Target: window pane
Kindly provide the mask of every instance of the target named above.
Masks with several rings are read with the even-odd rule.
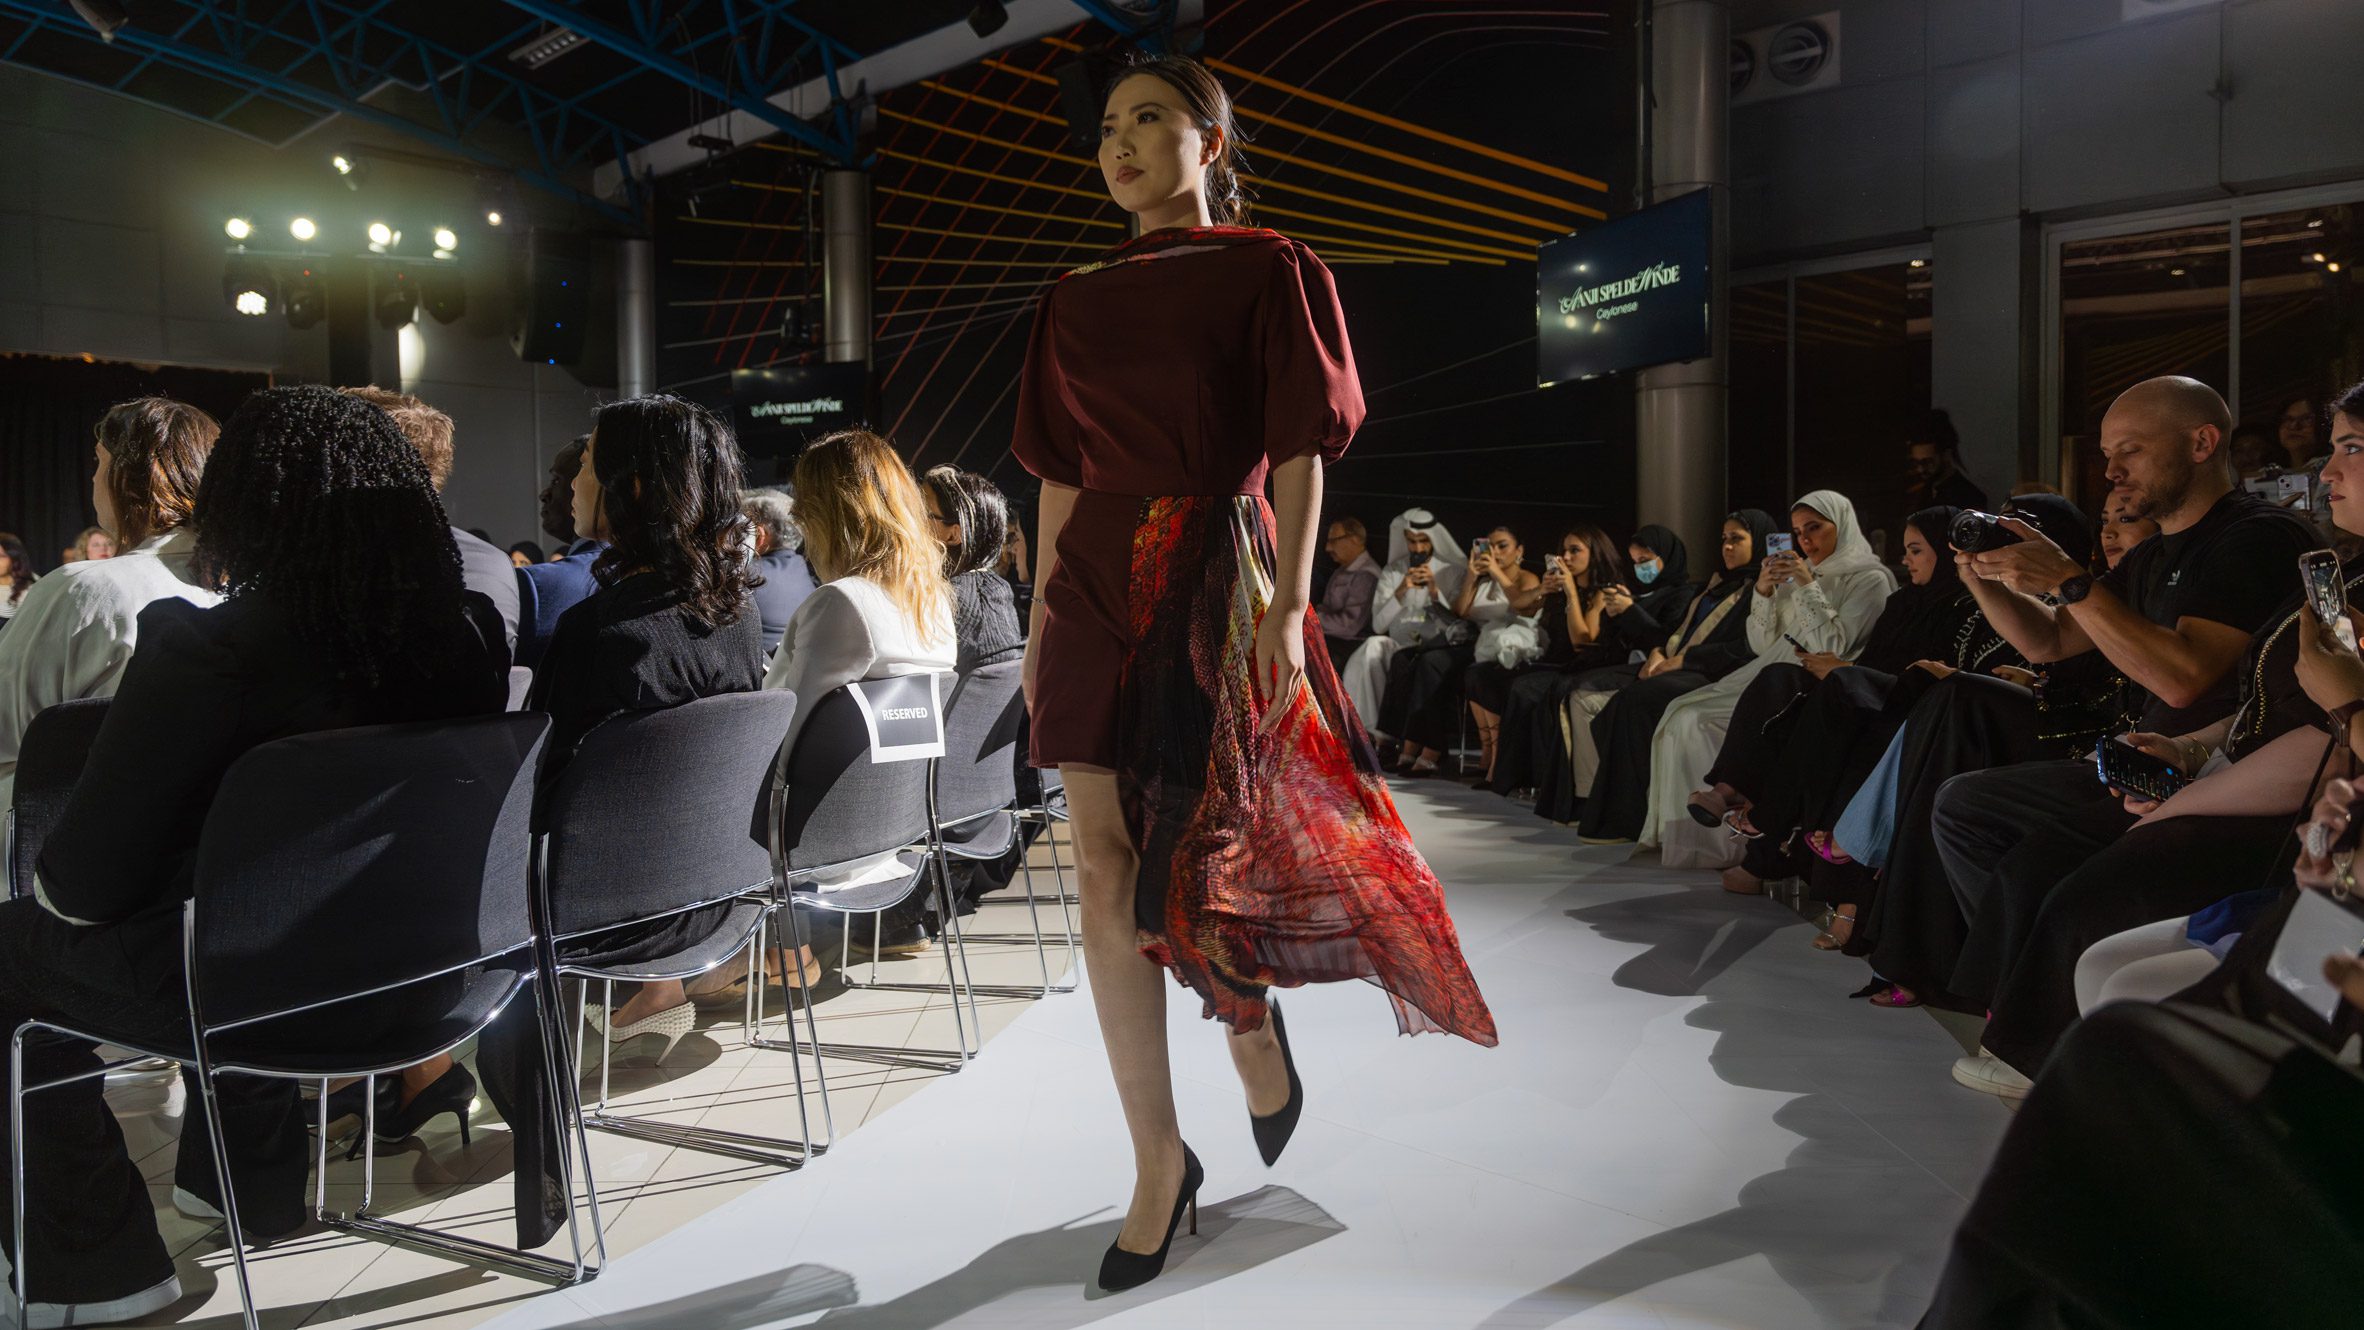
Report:
[[[1886,532],[1883,555],[1890,558],[1901,548],[1900,531],[1908,506],[1907,436],[1920,428],[1930,407],[1929,265],[1892,264],[1796,280],[1795,483],[1799,492],[1832,488],[1853,501],[1864,533]]]
[[[1756,507],[1770,511],[1787,501],[1788,378],[1787,281],[1781,279],[1734,286],[1730,292],[1730,379],[1728,415],[1728,506],[1733,509]]]
[[[2358,378],[2359,334],[2353,282],[2357,209],[2350,204],[2247,218],[2242,224],[2241,395],[2235,419],[2258,433],[2238,437],[2244,469],[2310,459],[2321,450],[2321,410],[2325,392],[2335,393]],[[2292,418],[2285,434],[2284,415]]]
[[[2074,497],[2092,509],[2107,489],[2097,447],[2099,421],[2113,399],[2135,383],[2159,375],[2186,375],[2225,391],[2229,376],[2229,224],[2215,223],[2067,243],[2062,246],[2060,275],[2061,417],[2057,424]]]

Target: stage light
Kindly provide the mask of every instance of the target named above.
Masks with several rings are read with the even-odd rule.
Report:
[[[315,223],[307,217],[297,216],[289,224],[290,235],[299,242],[309,242],[315,238],[317,231]]]
[[[223,280],[224,298],[238,313],[258,317],[269,312],[277,299],[277,283],[270,264],[260,259],[242,255],[233,255],[226,265]]]
[[[1917,258],[1909,261],[1909,267],[1916,270],[1924,268],[1927,261]]]
[[[504,223],[502,213],[497,210],[488,210],[485,214],[486,223],[490,226],[499,227]]]
[[[282,304],[286,320],[290,328],[302,330],[316,326],[326,315],[325,285],[312,267],[302,267],[290,276],[283,285]]]
[[[116,31],[129,23],[129,15],[125,9],[111,0],[70,0],[72,9],[105,41],[110,43],[114,40]]]
[[[332,156],[332,166],[341,175],[351,175],[355,168],[355,164],[352,159],[340,152]]]
[[[2336,261],[2331,261],[2326,264],[2326,270],[2335,274],[2341,270],[2341,265]]]
[[[371,222],[367,229],[368,238],[373,246],[382,247],[392,244],[396,234],[385,222]]]
[[[2326,261],[2326,255],[2320,251],[2309,254],[2309,260],[2318,263],[2322,263]]]
[[[247,219],[240,217],[230,217],[224,224],[224,231],[231,239],[242,242],[250,237],[253,227]]]
[[[1007,22],[1008,14],[1002,0],[980,0],[972,9],[967,19],[968,25],[979,38],[988,38]]]
[[[456,270],[446,268],[424,272],[418,282],[418,304],[440,324],[450,324],[461,318],[466,312],[466,296],[464,280]]]
[[[457,241],[456,233],[447,227],[439,227],[432,233],[436,249],[443,251],[448,251],[456,249]]]
[[[417,302],[417,292],[404,272],[397,269],[382,269],[378,276],[378,285],[374,303],[377,322],[384,328],[398,329],[414,321]]]

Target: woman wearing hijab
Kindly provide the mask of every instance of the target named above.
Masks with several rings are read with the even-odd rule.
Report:
[[[1568,697],[1585,682],[1604,678],[1604,671],[1621,671],[1625,681],[1634,677],[1628,659],[1663,646],[1697,588],[1684,580],[1687,564],[1684,542],[1665,526],[1643,527],[1628,547],[1628,580],[1603,584],[1600,605],[1589,619],[1594,634],[1586,647],[1572,647],[1563,660],[1511,680],[1501,716],[1490,787],[1505,796],[1540,787],[1548,771],[1562,763],[1561,716]],[[1542,621],[1549,626],[1553,611],[1547,607]]]
[[[1637,668],[1605,673],[1580,684],[1567,702],[1564,750],[1569,760],[1539,783],[1537,813],[1562,823],[1575,820],[1581,810],[1581,837],[1591,843],[1631,842],[1640,831],[1647,804],[1651,740],[1668,707],[1684,695],[1725,678],[1755,658],[1746,634],[1768,537],[1778,529],[1773,517],[1761,510],[1745,509],[1726,517],[1719,538],[1721,571],[1691,603],[1674,632]]]
[[[1368,729],[1375,731],[1391,660],[1399,648],[1420,646],[1469,634],[1469,628],[1449,612],[1465,573],[1466,557],[1458,541],[1427,509],[1414,507],[1397,516],[1390,525],[1389,560],[1375,585],[1372,613],[1372,634],[1358,645],[1341,672],[1341,682],[1350,701]]]
[[[1857,659],[1801,654],[1796,664],[1774,664],[1764,669],[1742,694],[1707,788],[1694,793],[1687,811],[1703,825],[1731,824],[1748,841],[1742,863],[1723,871],[1726,889],[1756,895],[1767,877],[1789,875],[1792,855],[1787,848],[1805,807],[1820,808],[1835,774],[1859,760],[1873,762],[1922,692],[1937,679],[1961,669],[1980,671],[2019,659],[1984,620],[1951,558],[1946,536],[1960,510],[1940,505],[1913,514],[1903,528],[1905,584],[1891,595]],[[1832,898],[1838,906],[1830,948],[1842,943],[1855,915],[1852,895]]]
[[[1749,608],[1748,639],[1754,658],[1719,681],[1674,701],[1661,720],[1652,741],[1649,807],[1642,826],[1641,843],[1662,845],[1662,861],[1667,867],[1726,866],[1736,858],[1725,831],[1700,828],[1685,810],[1700,775],[1713,763],[1741,693],[1769,665],[1796,661],[1798,652],[1848,658],[1858,655],[1896,582],[1861,534],[1851,501],[1834,491],[1816,490],[1798,499],[1790,513],[1795,548],[1764,559]]]

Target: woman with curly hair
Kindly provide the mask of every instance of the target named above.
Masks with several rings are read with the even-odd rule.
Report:
[[[19,537],[12,533],[0,532],[0,627],[6,627],[17,611],[27,593],[38,579],[34,572],[27,548]]]
[[[502,627],[489,602],[464,590],[449,528],[420,456],[383,412],[322,387],[269,388],[252,395],[224,426],[196,494],[197,564],[227,597],[211,609],[168,595],[139,612],[139,638],[80,782],[40,855],[36,897],[0,903],[0,1025],[13,1030],[26,1020],[93,1021],[168,1045],[186,1038],[180,917],[194,886],[196,836],[224,772],[251,747],[313,731],[500,713],[507,696]],[[25,1099],[27,1227],[29,1324],[90,1324],[139,1319],[181,1297],[171,1255],[155,1226],[148,1188],[105,1104],[95,1045],[75,1039],[27,1042],[22,1070],[43,1082],[86,1076]],[[283,1235],[303,1222],[309,1145],[293,1081],[227,1076],[217,1091],[238,1183],[242,1227],[256,1238]],[[175,1203],[194,1215],[218,1214],[219,1187],[210,1150],[180,1152]],[[336,1010],[334,1032],[366,1042],[381,1010],[360,1002]],[[184,1128],[203,1140],[202,1102],[192,1095]]]

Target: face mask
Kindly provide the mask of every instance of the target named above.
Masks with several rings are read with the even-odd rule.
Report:
[[[1636,564],[1633,569],[1636,580],[1645,585],[1653,583],[1659,575],[1662,569],[1662,564],[1656,561],[1643,564]]]

